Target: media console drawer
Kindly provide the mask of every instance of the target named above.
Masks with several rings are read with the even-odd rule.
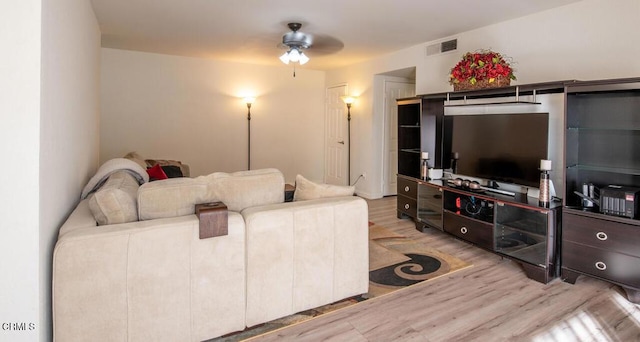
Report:
[[[630,225],[622,223],[614,222],[565,213],[563,216],[563,241],[574,242],[581,244],[640,257],[640,227]]]
[[[417,200],[402,196],[397,196],[397,210],[406,214],[412,217],[412,218],[416,218],[417,216]]]
[[[408,180],[400,177],[398,177],[397,180],[397,194],[409,197],[415,199],[417,198],[417,189],[418,185],[417,182]]]
[[[606,279],[632,287],[640,288],[640,258],[624,254],[587,246],[566,241],[563,241],[562,250],[562,267],[566,268],[601,278]]]
[[[445,211],[443,215],[443,230],[457,237],[489,250],[493,250],[493,225],[474,220]]]

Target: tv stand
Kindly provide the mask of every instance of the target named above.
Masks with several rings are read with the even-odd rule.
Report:
[[[537,199],[532,199],[523,194],[514,194],[507,197],[502,194],[478,193],[445,186],[443,190],[443,230],[458,238],[495,253],[520,264],[527,276],[531,279],[544,283],[548,283],[559,275],[560,265],[557,232],[560,221],[561,204],[553,202],[550,208],[539,207]]]

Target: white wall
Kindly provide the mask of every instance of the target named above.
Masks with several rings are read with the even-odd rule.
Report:
[[[38,215],[40,206],[38,200],[39,183],[38,179],[39,167],[40,87],[40,17],[41,5],[40,0],[25,0],[20,2],[8,1],[0,2],[0,13],[3,29],[0,29],[0,44],[2,51],[2,61],[0,65],[0,110],[3,122],[0,126],[0,154],[8,167],[7,172],[0,180],[0,216],[2,220],[0,246],[0,268],[3,279],[0,283],[0,322],[31,323],[36,325],[34,330],[17,331],[0,329],[0,341],[32,341],[37,339],[39,326],[39,300]]]
[[[2,238],[0,242],[0,267],[3,279],[0,286],[0,341],[51,341],[51,254],[59,226],[77,202],[81,188],[97,165],[98,141],[98,98],[99,30],[89,2],[82,0],[24,0],[16,2],[1,2],[0,9],[4,29],[0,30],[0,40],[3,51],[0,66],[0,111],[2,118],[0,129],[0,154],[8,167],[6,176],[0,178],[0,216],[2,220]]]
[[[373,90],[374,75],[415,66],[416,70],[416,94],[424,94],[451,91],[452,87],[448,83],[448,73],[466,51],[490,48],[514,59],[518,81],[512,84],[521,84],[572,79],[586,80],[631,77],[640,77],[640,64],[637,59],[640,54],[640,37],[636,24],[640,11],[640,0],[586,0],[580,2],[539,13],[418,45],[362,63],[327,72],[327,84],[346,83],[360,95],[357,105],[351,110],[357,117],[352,122],[352,163],[352,174],[368,173],[367,179],[358,183],[358,192],[370,194],[372,198],[381,196],[383,160],[382,139],[384,130],[381,109],[373,106],[375,102]],[[458,52],[426,57],[426,46],[451,38],[458,38]]]
[[[291,66],[270,67],[102,48],[101,133],[100,162],[116,157],[121,157],[129,151],[138,151],[144,158],[177,159],[189,164],[193,177],[217,171],[229,172],[247,169],[247,108],[240,96],[248,92],[258,98],[251,108],[251,169],[274,167],[283,171],[287,182],[293,182],[298,173],[310,179],[323,180],[324,162],[324,104],[325,72],[298,69],[294,79]]]
[[[78,201],[81,190],[98,166],[99,122],[99,91],[100,31],[90,2],[83,0],[44,0],[42,4],[42,61],[40,133],[40,315],[40,340],[51,340],[51,270],[53,249],[59,228]]]
[[[637,57],[640,53],[640,34],[638,34],[637,19],[640,15],[640,0],[586,0],[550,10],[457,35],[459,54],[445,54],[438,56],[423,58],[418,67],[418,81],[417,88],[419,94],[448,91],[452,89],[448,82],[448,73],[464,52],[490,48],[511,57],[515,62],[515,73],[520,84],[573,79],[584,80],[631,77],[640,76],[640,64]],[[421,45],[420,52],[423,53],[426,45]]]

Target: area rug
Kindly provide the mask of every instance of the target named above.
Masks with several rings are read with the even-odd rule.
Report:
[[[345,299],[341,301],[292,315],[256,326],[245,330],[206,341],[209,342],[232,342],[245,340],[295,324],[303,322],[326,313],[331,312],[374,298],[469,267],[470,264],[450,255],[441,252],[415,240],[402,235],[384,227],[370,222],[369,227],[369,256],[370,270],[369,293]]]

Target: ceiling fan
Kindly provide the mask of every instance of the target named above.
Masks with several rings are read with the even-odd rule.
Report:
[[[278,46],[287,50],[284,54],[280,56],[280,60],[285,64],[294,63],[298,63],[302,65],[308,62],[309,58],[305,52],[314,55],[331,54],[339,51],[345,46],[342,42],[332,37],[325,35],[311,34],[305,33],[300,31],[302,24],[297,22],[293,22],[286,24],[291,31],[286,33],[282,36],[282,42]]]
[[[289,49],[284,54],[280,56],[280,60],[287,65],[291,62],[297,62],[302,65],[308,62],[309,58],[305,55],[303,51],[309,48],[313,43],[313,37],[310,35],[299,31],[302,25],[301,23],[289,23],[288,26],[292,31],[283,35],[281,47]]]

